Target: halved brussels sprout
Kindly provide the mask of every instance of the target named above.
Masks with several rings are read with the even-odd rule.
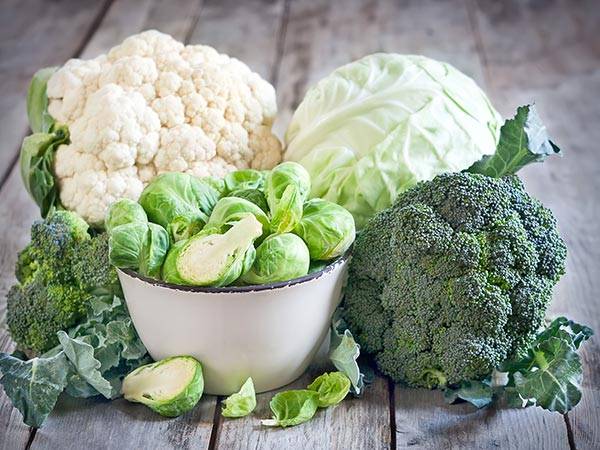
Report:
[[[142,193],[139,202],[147,213],[148,217],[152,222],[162,225],[169,233],[175,241],[185,239],[195,234],[202,229],[219,197],[219,193],[207,183],[191,175],[184,173],[164,173],[154,178],[146,187]]]
[[[346,209],[339,205],[322,199],[314,199],[307,201],[304,205],[302,218],[296,226],[293,232],[302,238],[308,247],[311,259],[316,260],[330,260],[343,254],[351,245],[355,238],[355,225],[353,217]]]
[[[148,231],[148,223],[127,223],[114,227],[109,234],[109,259],[111,264],[119,268],[128,268],[138,270],[140,263],[140,252],[146,240],[146,236]]]
[[[225,286],[231,284],[250,268],[254,260],[256,253],[253,243],[262,233],[262,224],[252,215],[248,215],[234,224],[225,234],[220,234],[213,228],[206,229],[182,243],[173,246],[169,252],[163,268],[163,280],[172,283],[202,286]]]
[[[145,239],[140,250],[139,259],[139,271],[142,275],[154,278],[159,278],[162,266],[170,246],[170,240],[167,231],[160,225],[148,222],[148,226]]]
[[[309,252],[303,240],[296,235],[289,233],[268,236],[256,249],[256,256],[250,270],[241,277],[240,282],[247,284],[264,284],[288,280],[306,275],[309,269],[310,259]]]
[[[255,204],[262,210],[267,214],[269,213],[268,205],[264,193],[258,189],[244,189],[240,190],[232,191],[228,196],[242,198],[251,202]]]
[[[272,232],[283,233],[291,231],[299,221],[302,215],[302,205],[307,198],[310,191],[310,178],[308,173],[300,164],[293,162],[285,162],[275,167],[267,176],[265,182],[265,192],[271,215]]]
[[[265,179],[266,173],[252,169],[244,169],[231,172],[226,175],[224,179],[225,185],[228,192],[244,189],[262,189]]]
[[[105,220],[105,230],[110,233],[112,229],[120,225],[131,223],[147,223],[148,219],[146,213],[140,204],[130,199],[123,198],[111,204],[107,212]]]
[[[202,396],[204,385],[201,363],[191,356],[177,356],[164,359],[160,361],[139,367],[126,376],[123,381],[122,390],[125,400],[141,403],[158,413],[167,417],[176,417],[194,408]]]
[[[215,228],[223,232],[229,228],[234,224],[243,218],[249,215],[254,215],[262,225],[263,234],[268,234],[270,226],[268,216],[258,206],[251,202],[242,198],[234,197],[224,197],[217,202],[206,225],[207,228]]]

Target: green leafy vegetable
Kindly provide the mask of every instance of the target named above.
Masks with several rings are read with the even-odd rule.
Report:
[[[355,228],[353,216],[343,207],[328,201],[320,199],[312,199],[304,204],[302,217],[293,232],[302,238],[307,245],[312,260],[330,260],[343,254],[353,243],[355,236]]]
[[[58,187],[54,178],[53,169],[55,153],[60,145],[69,143],[69,130],[65,125],[54,124],[45,132],[35,133],[26,137],[23,141],[20,153],[20,172],[25,188],[39,207],[41,216],[46,217],[52,208],[61,208]]]
[[[139,367],[125,377],[123,381],[122,390],[125,400],[142,403],[159,414],[168,417],[176,417],[189,411],[197,404],[203,394],[204,384],[201,364],[194,358],[190,356],[176,356]]]
[[[225,186],[228,192],[231,192],[239,190],[252,189],[262,189],[265,181],[265,173],[254,169],[242,169],[244,170],[239,170],[228,173],[224,178]]]
[[[461,400],[466,401],[478,408],[482,408],[493,402],[494,389],[487,383],[480,381],[463,381],[458,387],[452,388],[446,388],[444,392],[444,398],[447,403],[451,404]]]
[[[138,270],[140,263],[140,259],[142,248],[146,242],[148,231],[148,223],[133,222],[124,224],[111,229],[110,233],[109,244],[110,249],[109,254],[110,262],[116,267]]]
[[[275,167],[267,176],[264,189],[271,214],[271,228],[274,233],[283,233],[292,231],[302,217],[302,205],[307,198],[310,190],[310,176],[300,164],[292,162],[285,162]]]
[[[505,175],[514,174],[524,166],[533,162],[543,162],[549,155],[561,154],[561,150],[549,139],[546,129],[541,120],[534,105],[526,105],[518,108],[514,118],[506,121],[501,128],[500,138],[496,152],[492,155],[485,156],[466,170],[470,172],[483,174],[491,177],[498,178]]]
[[[317,392],[319,395],[318,403],[319,407],[323,408],[335,405],[341,402],[347,395],[350,389],[351,385],[350,379],[342,372],[333,372],[329,373],[325,373],[316,378],[306,389]]]
[[[206,223],[211,212],[221,195],[207,183],[191,175],[184,173],[171,172],[158,175],[148,184],[140,196],[139,202],[148,215],[149,220],[164,227],[175,241],[189,238],[201,230]]]
[[[275,395],[270,402],[270,408],[273,414],[273,418],[262,420],[261,423],[266,426],[278,426],[283,427],[294,426],[306,422],[312,418],[318,409],[319,401],[319,394],[311,390],[291,390],[289,391],[281,392]]]
[[[11,400],[13,404],[22,414],[24,423],[33,427],[40,427],[46,418],[54,408],[60,394],[65,388],[67,384],[67,376],[70,370],[70,365],[63,352],[61,352],[51,357],[45,358],[35,358],[26,361],[5,353],[0,353],[0,371],[2,375],[0,381],[6,394]]]
[[[323,198],[343,206],[353,214],[357,228],[362,229],[374,214],[392,205],[400,193],[423,180],[429,180],[442,173],[464,170],[485,155],[493,154],[497,146],[502,119],[485,94],[472,80],[451,65],[421,56],[377,53],[338,68],[310,89],[294,113],[286,133],[285,159],[300,162],[312,176],[311,197]]]
[[[169,236],[166,230],[160,225],[148,222],[146,235],[141,247],[139,255],[139,271],[142,275],[154,278],[159,278],[161,273],[162,266],[165,260],[170,244]]]
[[[48,133],[55,122],[48,112],[48,99],[46,91],[47,83],[49,79],[56,71],[58,67],[49,67],[38,70],[33,76],[28,89],[27,96],[27,113],[30,127],[33,133]]]
[[[242,198],[234,197],[223,197],[217,203],[211,213],[206,228],[216,228],[222,232],[226,231],[237,222],[248,215],[254,215],[256,219],[260,222],[263,228],[263,236],[269,233],[270,226],[269,219],[266,213],[255,204]]]
[[[255,189],[245,189],[241,190],[232,191],[228,196],[234,197],[238,197],[244,199],[253,203],[259,207],[262,211],[268,214],[269,210],[265,195],[261,190]]]
[[[140,204],[130,199],[120,199],[109,206],[105,220],[105,229],[109,234],[116,226],[132,223],[147,223],[148,219],[144,210]]]
[[[346,375],[352,384],[351,389],[354,395],[359,395],[363,392],[364,386],[364,374],[362,374],[359,366],[357,360],[360,354],[360,347],[355,341],[350,330],[346,329],[344,321],[338,316],[339,312],[337,312],[333,319],[331,329],[329,357],[336,369]],[[339,330],[343,330],[340,334]]]
[[[248,284],[265,284],[289,280],[303,276],[307,274],[309,269],[310,261],[309,251],[302,239],[295,235],[290,233],[270,235],[260,244],[256,250],[256,255],[253,263],[251,267],[241,278],[242,282]]]
[[[226,417],[233,418],[244,417],[251,413],[256,407],[256,395],[252,378],[248,378],[242,386],[239,392],[232,394],[223,401],[222,415]]]
[[[235,223],[228,231],[223,234],[212,228],[206,229],[187,240],[181,245],[173,246],[169,251],[163,269],[163,280],[172,283],[205,286],[225,286],[230,284],[250,269],[254,260],[256,253],[253,243],[262,233],[262,224],[252,215],[248,215]]]

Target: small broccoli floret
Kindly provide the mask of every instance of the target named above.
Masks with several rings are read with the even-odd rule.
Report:
[[[357,340],[366,352],[373,354],[380,369],[395,380],[416,386],[432,387],[450,385],[461,381],[485,378],[500,362],[525,350],[542,324],[554,285],[565,271],[566,247],[558,233],[552,212],[528,195],[517,176],[495,179],[481,175],[460,173],[442,175],[429,182],[423,182],[401,195],[393,206],[374,217],[357,238],[349,268],[349,279],[344,306],[344,316]]]
[[[46,220],[34,222],[31,229],[31,242],[19,254],[15,270],[18,283],[10,289],[7,298],[7,324],[10,332],[19,349],[26,351],[31,354],[41,354],[58,344],[56,333],[60,330],[65,330],[75,325],[86,316],[87,306],[92,293],[99,289],[118,293],[118,282],[115,271],[108,263],[108,245],[106,233],[93,237],[88,234],[88,225],[74,213],[66,211],[55,211]]]

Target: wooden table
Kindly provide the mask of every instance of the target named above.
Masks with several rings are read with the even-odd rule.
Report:
[[[0,308],[13,277],[16,252],[27,243],[30,224],[39,212],[25,192],[15,163],[22,138],[27,132],[24,95],[31,75],[40,67],[61,64],[70,57],[93,57],[142,29],[157,28],[187,43],[205,43],[244,61],[276,86],[281,115],[276,128],[281,132],[309,86],[338,66],[375,51],[418,53],[451,62],[482,84],[505,117],[513,113],[517,105],[535,100],[554,138],[564,149],[565,157],[521,172],[530,191],[554,210],[569,248],[568,272],[556,289],[551,314],[564,314],[587,323],[600,332],[600,102],[600,5],[597,0],[571,1],[438,1],[424,0],[387,1],[333,0],[295,1],[109,0],[3,0],[0,6],[0,265]],[[584,394],[581,404],[565,417],[533,408],[522,410],[497,409],[475,410],[469,405],[446,406],[439,392],[401,388],[379,376],[362,399],[347,400],[337,407],[319,412],[311,422],[288,430],[262,429],[257,418],[267,417],[270,394],[259,395],[257,413],[245,419],[225,420],[220,416],[219,397],[205,396],[193,412],[172,420],[160,418],[142,406],[121,401],[63,399],[42,429],[36,431],[22,424],[21,417],[4,394],[0,394],[0,447],[7,449],[32,448],[142,449],[157,448],[298,448],[375,449],[392,447],[437,448],[554,448],[600,449],[600,339],[596,336],[582,350],[585,367]],[[323,368],[316,365],[292,386],[304,386]],[[9,336],[0,329],[0,350],[12,350]]]

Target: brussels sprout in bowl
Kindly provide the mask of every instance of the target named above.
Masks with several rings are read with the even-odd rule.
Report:
[[[132,269],[119,269],[119,276],[127,304],[135,327],[151,356],[156,360],[187,353],[201,361],[205,379],[205,391],[210,394],[227,395],[237,391],[242,383],[251,376],[258,392],[271,390],[289,383],[302,374],[310,363],[328,331],[332,315],[340,300],[349,251],[321,269],[292,280],[249,286],[205,287],[176,285],[145,277]]]

